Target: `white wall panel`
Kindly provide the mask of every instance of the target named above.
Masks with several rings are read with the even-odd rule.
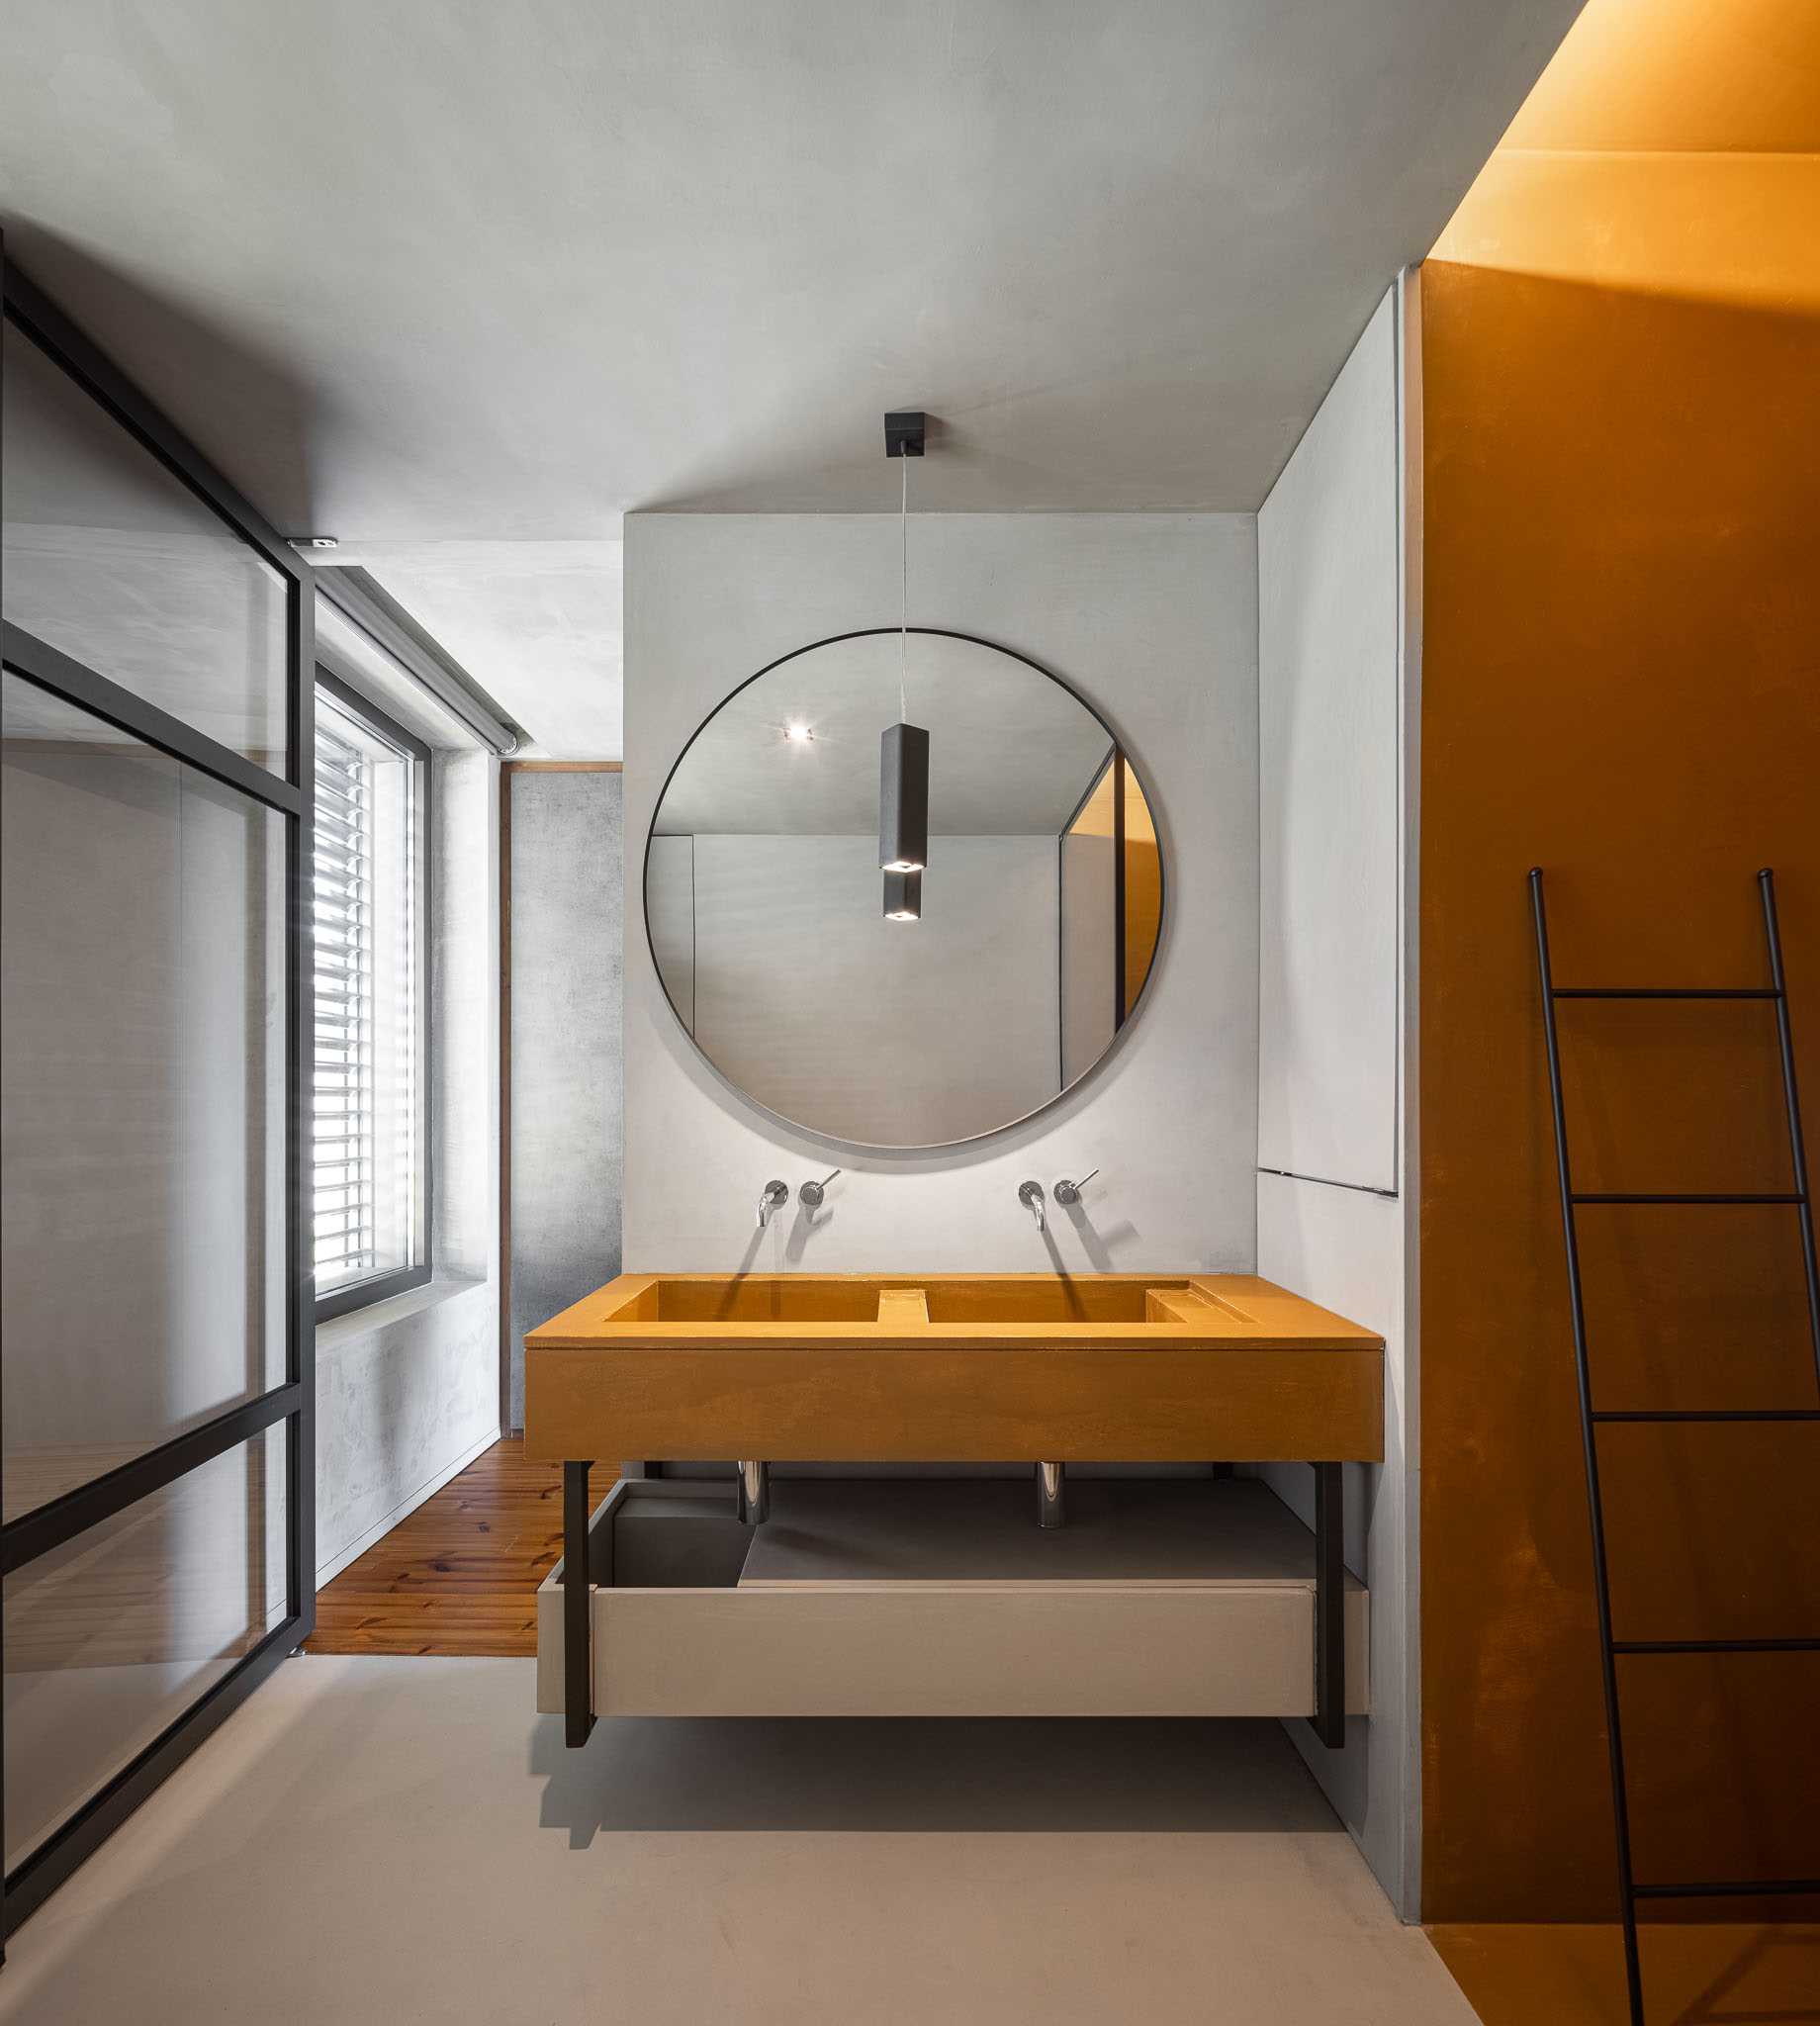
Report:
[[[1343,1750],[1327,1750],[1302,1725],[1290,1733],[1403,1916],[1419,1916],[1419,1683],[1417,1522],[1416,1317],[1412,1303],[1414,1116],[1410,1104],[1412,946],[1406,952],[1414,832],[1419,657],[1419,327],[1413,275],[1382,303],[1260,515],[1261,979],[1259,1168],[1257,1180],[1258,1271],[1385,1335],[1385,1461],[1344,1470],[1348,1565],[1368,1582],[1371,1599],[1371,1716],[1351,1718]],[[1294,1509],[1312,1518],[1312,1471],[1292,1464],[1259,1472]]]
[[[1392,302],[1387,295],[1259,514],[1260,936],[1259,1166],[1380,1190],[1396,1187],[1398,1079],[1399,680],[1398,405]]]
[[[1253,1260],[1255,1210],[1257,878],[1255,525],[1248,514],[913,514],[910,529],[911,620],[978,634],[1038,658],[1075,686],[1123,737],[1155,797],[1169,882],[1162,942],[1142,1012],[1084,1082],[1036,1120],[964,1149],[922,1154],[863,1154],[779,1126],[730,1092],[680,1030],[653,972],[642,925],[642,842],[667,769],[702,719],[740,682],[778,656],[844,630],[888,623],[898,609],[900,563],[894,521],[882,515],[632,514],[626,530],[626,752],[627,918],[625,1267],[633,1271],[778,1267],[829,1270],[1247,1269]],[[753,1218],[760,1187],[774,1174],[794,1183],[840,1163],[846,1170],[813,1223],[792,1210],[759,1235]],[[1044,1182],[1101,1167],[1078,1214],[1055,1213],[1041,1234],[1015,1195],[1027,1175]]]
[[[1386,1451],[1383,1465],[1350,1467],[1344,1472],[1347,1565],[1366,1582],[1371,1601],[1371,1715],[1351,1718],[1345,1748],[1330,1752],[1300,1729],[1295,1738],[1391,1897],[1407,1912],[1415,1882],[1405,1874],[1415,1786],[1412,1759],[1416,1746],[1409,1689],[1413,1651],[1408,1548],[1410,1459],[1406,1451],[1403,1202],[1389,1197],[1265,1174],[1258,1176],[1258,1272],[1385,1335]],[[1314,1472],[1299,1464],[1260,1465],[1259,1473],[1310,1525],[1314,1517]]]

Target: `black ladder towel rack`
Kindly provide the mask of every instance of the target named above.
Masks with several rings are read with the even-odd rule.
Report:
[[[1765,868],[1758,876],[1772,983],[1766,988],[1560,987],[1552,981],[1542,869],[1534,868],[1529,874],[1557,1156],[1593,1561],[1631,2026],[1646,2026],[1635,1914],[1638,1901],[1820,1893],[1820,1877],[1769,1880],[1637,1882],[1632,1865],[1616,1661],[1630,1656],[1820,1651],[1820,1636],[1693,1640],[1613,1639],[1596,1429],[1612,1423],[1820,1423],[1820,1283],[1773,873]],[[1816,1381],[1816,1406],[1808,1408],[1744,1410],[1600,1411],[1593,1408],[1576,1219],[1582,1205],[1790,1205],[1797,1210]],[[1573,1185],[1561,1074],[1556,1006],[1565,999],[1763,1000],[1774,1003],[1792,1170],[1793,1190],[1774,1193],[1585,1193]]]

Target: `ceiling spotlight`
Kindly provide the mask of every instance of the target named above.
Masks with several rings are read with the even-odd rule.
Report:
[[[785,726],[784,737],[787,742],[798,744],[812,743],[814,739],[813,729],[808,725],[800,722],[791,722]]]

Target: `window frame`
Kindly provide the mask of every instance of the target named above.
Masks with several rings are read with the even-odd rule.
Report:
[[[312,690],[313,715],[317,695],[325,692],[336,706],[410,756],[415,862],[410,963],[414,983],[416,1187],[411,1208],[412,1264],[350,1281],[314,1295],[318,1326],[429,1284],[433,1276],[432,1243],[434,1188],[431,1090],[433,1072],[429,934],[433,888],[432,854],[434,803],[432,749],[369,696],[318,662]],[[312,1100],[312,1148],[311,1278],[314,1291],[314,1104]],[[314,1014],[312,1028],[312,1088],[314,1094]]]

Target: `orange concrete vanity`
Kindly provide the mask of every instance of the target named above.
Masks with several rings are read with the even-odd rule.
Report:
[[[1308,1715],[1324,1744],[1343,1746],[1348,1718],[1368,1708],[1368,1596],[1344,1568],[1340,1463],[1382,1458],[1382,1338],[1260,1278],[1241,1275],[622,1275],[526,1337],[526,1454],[565,1463],[565,1558],[538,1592],[539,1707],[564,1714],[567,1743],[584,1744],[597,1715]],[[1213,1466],[1261,1459],[1313,1462],[1317,1508],[1312,1531],[1262,1483]],[[934,1464],[929,1476],[886,1482],[827,1472],[769,1487],[770,1464]],[[1176,1470],[1081,1484],[1063,1525],[1062,1469],[1067,1464],[1175,1465]],[[627,1459],[636,1470],[590,1516],[587,1458]],[[1039,1497],[999,1479],[943,1477],[942,1464],[1034,1465]],[[736,1481],[644,1475],[637,1464],[739,1463]]]
[[[758,1455],[776,1461],[1009,1461],[1382,1460],[1382,1337],[1253,1275],[701,1276],[622,1275],[526,1336],[526,1455],[554,1460],[590,1457],[712,1460]]]

